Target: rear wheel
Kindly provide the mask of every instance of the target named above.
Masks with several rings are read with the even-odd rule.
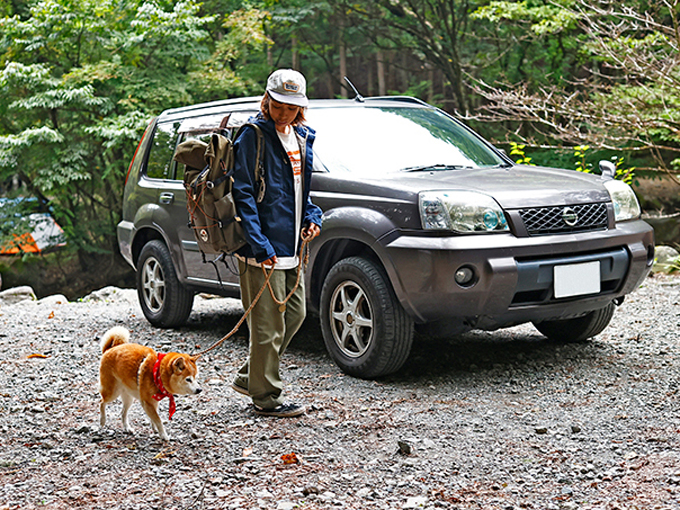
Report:
[[[401,368],[410,353],[413,337],[413,322],[396,298],[388,278],[381,266],[370,260],[360,257],[350,257],[340,261],[332,267],[325,279],[321,294],[321,324],[325,345],[331,357],[343,371],[355,377],[374,378],[395,372]]]
[[[615,308],[614,303],[609,303],[605,308],[599,309],[577,318],[560,320],[552,320],[533,323],[536,329],[551,340],[559,342],[568,343],[580,342],[595,336],[603,331],[609,324],[613,316]]]
[[[145,245],[141,251],[137,266],[137,272],[136,277],[138,298],[143,312],[148,321],[156,327],[167,328],[177,327],[183,325],[189,317],[193,304],[194,295],[178,281],[170,254],[165,244],[159,240],[152,240]]]

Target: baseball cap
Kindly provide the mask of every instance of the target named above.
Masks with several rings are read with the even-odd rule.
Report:
[[[306,96],[306,80],[302,74],[292,69],[279,69],[271,74],[268,79],[266,90],[270,97],[279,102],[304,107],[308,106],[308,99]]]

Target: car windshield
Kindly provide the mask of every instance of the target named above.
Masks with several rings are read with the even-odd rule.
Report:
[[[358,107],[328,108],[310,108],[306,115],[309,124],[317,133],[314,149],[318,158],[329,171],[338,170],[366,176],[379,176],[387,172],[491,167],[505,164],[501,157],[495,153],[481,140],[441,111],[418,107],[375,107],[362,105]]]

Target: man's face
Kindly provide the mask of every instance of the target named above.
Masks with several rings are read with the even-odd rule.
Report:
[[[285,130],[287,126],[291,125],[297,116],[300,107],[280,102],[270,99],[269,108],[269,114],[273,121],[275,122],[277,130]]]

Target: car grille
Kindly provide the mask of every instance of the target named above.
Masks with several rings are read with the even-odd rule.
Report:
[[[520,209],[520,215],[529,235],[540,235],[599,230],[606,229],[608,222],[607,208],[606,203],[596,203],[582,205]]]

